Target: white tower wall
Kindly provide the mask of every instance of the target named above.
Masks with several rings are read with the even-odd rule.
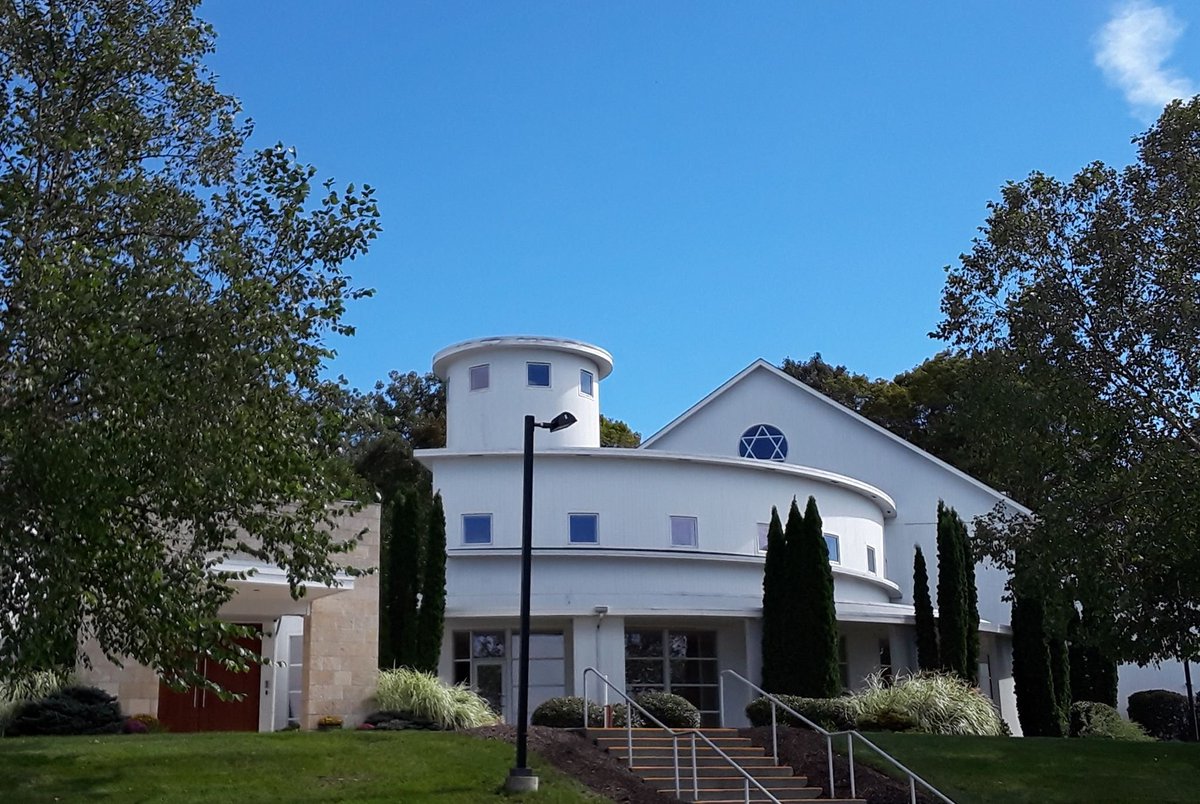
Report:
[[[606,351],[586,343],[556,338],[512,336],[466,341],[443,349],[434,358],[433,371],[447,383],[447,449],[458,451],[522,450],[523,446],[523,421],[526,414],[546,422],[565,410],[576,416],[577,424],[555,433],[540,431],[537,437],[538,448],[571,447],[600,447],[599,414],[600,381],[612,371],[612,358]],[[528,365],[548,364],[550,377],[548,388],[529,384]],[[487,365],[487,388],[471,389],[471,368]],[[582,373],[586,371],[593,377],[590,396],[581,387]]]

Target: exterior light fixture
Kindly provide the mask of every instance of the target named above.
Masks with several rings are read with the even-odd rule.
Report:
[[[571,412],[564,411],[548,422],[537,422],[532,414],[524,416],[524,450],[520,616],[520,643],[518,697],[516,762],[506,781],[506,789],[512,792],[537,791],[538,779],[528,766],[527,753],[529,672],[530,603],[531,593],[532,533],[533,465],[534,428],[548,429],[552,433],[572,426],[577,420]]]

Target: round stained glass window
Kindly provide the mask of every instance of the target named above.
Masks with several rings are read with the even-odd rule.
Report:
[[[788,446],[786,437],[778,428],[768,424],[757,424],[747,429],[742,435],[739,442],[739,455],[743,457],[764,460],[784,461],[787,456]]]

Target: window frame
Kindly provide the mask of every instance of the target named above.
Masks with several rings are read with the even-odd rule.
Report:
[[[526,361],[526,386],[530,388],[552,388],[552,364],[547,362],[537,361]],[[546,371],[546,381],[545,385],[533,383],[530,371],[534,366],[545,367]]]
[[[829,551],[829,560],[833,563],[841,564],[841,552],[840,537],[838,534],[823,532],[823,536],[826,541],[827,552],[830,545],[830,539],[835,547],[835,551]],[[833,553],[836,552],[836,557]]]
[[[469,392],[476,392],[490,390],[490,362],[469,367],[468,372],[468,384]],[[476,386],[476,371],[483,368],[484,384]]]
[[[867,545],[866,549],[867,559],[867,571],[873,574],[878,574],[877,567],[877,559],[876,550],[872,545]]]
[[[465,546],[485,546],[492,545],[494,540],[493,516],[491,513],[479,512],[473,513],[465,513],[461,515],[461,544]],[[468,519],[483,521],[487,521],[487,541],[468,541],[467,524]]]
[[[595,378],[594,373],[585,369],[580,369],[580,395],[589,398],[594,398],[595,394]],[[590,390],[584,390],[584,376],[588,378]]]
[[[757,540],[756,542],[759,552],[765,554],[769,545],[769,535],[770,523],[756,522],[757,530]]]
[[[699,540],[698,517],[686,515],[669,515],[669,543],[671,548],[695,549],[699,549]],[[689,521],[693,524],[691,530],[692,542],[685,544],[677,543],[675,539],[675,524],[677,520],[682,522]]]
[[[599,545],[599,514],[596,512],[568,512],[568,544],[573,545]],[[576,540],[574,532],[574,522],[576,518],[590,518],[593,524],[593,537],[590,541]]]

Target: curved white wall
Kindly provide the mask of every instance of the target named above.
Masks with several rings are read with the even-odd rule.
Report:
[[[537,440],[538,447],[599,447],[600,381],[611,372],[612,360],[606,351],[588,344],[563,339],[513,336],[468,341],[445,348],[434,357],[434,372],[447,383],[447,448],[453,450],[523,449],[523,417],[531,415],[546,422],[565,410],[576,416],[577,424],[555,433],[539,430]],[[550,364],[550,387],[536,387],[528,385],[527,363]],[[470,390],[470,368],[488,364],[489,384],[485,390]],[[581,391],[581,371],[591,372],[594,382],[590,397]]]
[[[539,444],[535,465],[533,540],[538,559],[537,612],[587,612],[600,601],[622,611],[674,610],[690,599],[693,613],[748,612],[761,606],[762,553],[758,548],[758,522],[768,522],[772,505],[778,507],[783,520],[793,496],[803,505],[810,494],[818,500],[826,532],[840,536],[839,599],[886,604],[895,594],[894,585],[884,583],[882,561],[874,574],[867,572],[867,545],[883,556],[884,510],[891,501],[870,499],[870,489],[856,490],[845,477],[836,483],[775,464],[700,459],[623,450],[542,451]],[[489,598],[498,606],[507,601],[508,573],[484,556],[511,556],[520,546],[521,510],[520,452],[468,456],[428,450],[418,455],[432,468],[445,505],[450,568],[448,615],[458,610],[476,612]],[[462,515],[491,514],[492,544],[463,545]],[[569,515],[573,513],[598,514],[598,541],[595,545],[570,543]],[[696,517],[699,537],[696,548],[671,545],[670,516]],[[607,601],[593,600],[597,586],[608,590]]]

